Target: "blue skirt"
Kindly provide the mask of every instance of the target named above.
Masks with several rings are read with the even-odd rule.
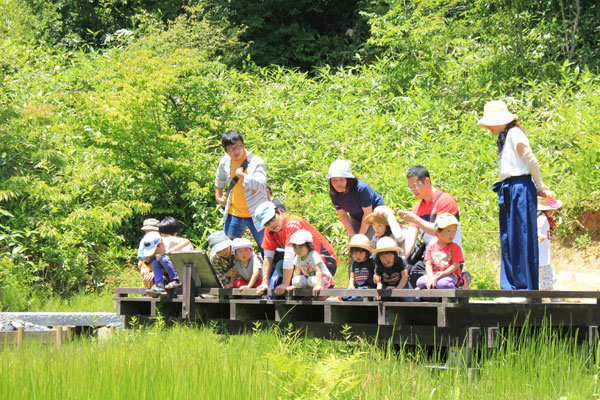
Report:
[[[537,234],[537,190],[529,174],[506,179],[494,185],[494,189],[498,194],[501,253],[501,264],[500,285],[502,290],[539,290],[538,275],[539,261]]]

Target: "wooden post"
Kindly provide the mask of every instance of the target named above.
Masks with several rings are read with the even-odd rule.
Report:
[[[591,349],[592,348],[596,345],[596,344],[600,338],[599,337],[598,326],[590,326],[588,329],[588,343]]]
[[[55,342],[58,347],[60,347],[62,343],[62,326],[58,325],[59,326],[55,326],[56,334],[56,338]]]
[[[73,332],[71,327],[72,326],[68,325],[66,326],[65,326],[67,337],[67,341],[71,341],[72,339]]]
[[[192,268],[195,264],[184,264],[183,271],[183,278],[182,285],[183,283],[182,304],[182,312],[181,316],[185,321],[185,319],[189,320],[194,317],[195,299],[196,290],[195,287],[195,283],[192,277]]]
[[[491,348],[495,346],[497,340],[498,332],[498,327],[488,327],[487,330],[487,348]]]
[[[24,334],[24,327],[22,326],[20,326],[17,331],[17,340],[16,344],[19,346],[20,346],[23,340]]]

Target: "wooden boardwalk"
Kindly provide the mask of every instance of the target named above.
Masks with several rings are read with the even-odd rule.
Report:
[[[290,323],[312,335],[333,338],[344,338],[350,331],[353,336],[375,338],[381,341],[391,340],[395,343],[448,346],[456,344],[486,340],[489,346],[493,345],[499,332],[510,327],[518,329],[548,327],[575,336],[581,343],[597,341],[600,322],[600,291],[552,291],[450,290],[363,290],[329,289],[320,291],[320,296],[329,296],[327,300],[308,299],[313,293],[309,290],[295,290],[285,297],[276,299],[258,298],[254,289],[243,290],[195,287],[191,265],[183,267],[182,291],[173,299],[156,299],[141,296],[145,290],[141,288],[115,288],[116,314],[125,316],[126,322],[133,316],[140,318],[154,317],[160,314],[192,321],[218,324],[231,332],[276,324],[285,328]],[[543,299],[557,297],[563,299],[592,299],[595,303],[553,302],[542,302]],[[497,303],[492,300],[499,298],[526,297],[527,303]],[[345,295],[364,296],[362,301],[339,301],[336,297]],[[381,302],[374,299],[381,295]]]

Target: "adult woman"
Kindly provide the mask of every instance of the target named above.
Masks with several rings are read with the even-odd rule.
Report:
[[[366,216],[372,212],[375,207],[385,204],[382,197],[365,182],[359,179],[351,173],[349,163],[346,161],[338,159],[332,163],[329,168],[329,172],[326,176],[330,182],[330,187],[329,191],[331,200],[335,207],[341,221],[351,238],[357,233],[366,234],[370,239],[374,232],[364,220]]]
[[[506,104],[502,101],[488,101],[484,107],[484,115],[478,123],[480,127],[487,129],[497,138],[499,161],[500,182],[496,183],[493,188],[498,194],[501,250],[501,268],[500,285],[503,290],[538,290],[538,251],[536,215],[537,211],[537,195],[549,198],[552,194],[542,181],[537,161],[531,150],[529,140],[517,121],[516,116],[508,111]]]

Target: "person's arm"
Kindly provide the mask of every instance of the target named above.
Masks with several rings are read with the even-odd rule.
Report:
[[[178,251],[192,243],[187,239],[181,239],[181,241],[175,246],[167,251],[165,251],[165,254],[169,255],[174,252]]]
[[[383,285],[382,282],[381,277],[379,274],[375,273],[373,279],[374,279],[374,283],[376,283],[376,289],[382,289]],[[381,300],[381,296],[378,296],[374,299],[377,300]]]
[[[224,189],[221,187],[215,187],[215,198],[218,204],[219,204],[224,207],[226,206],[226,201],[223,197],[223,193]]]
[[[292,277],[300,276],[302,273],[299,267],[294,267]],[[291,283],[286,287],[286,291],[291,291],[295,289],[295,285],[294,287]],[[292,278],[292,280],[290,282],[294,280]]]
[[[355,284],[354,286],[355,279],[355,275],[354,271],[351,271],[350,274],[348,289],[355,289]]]
[[[430,289],[435,287],[436,277],[437,276],[433,274],[432,266],[432,262],[428,259],[425,263],[426,274],[428,278],[427,288]]]
[[[538,195],[542,197],[552,197],[552,192],[548,188],[542,181],[538,162],[531,149],[527,144],[522,142],[518,142],[516,148],[517,152],[519,156],[524,162],[527,166],[528,170],[531,175],[536,187]]]
[[[338,209],[340,210],[336,210],[338,214],[341,221],[348,233],[350,238],[352,238],[356,233],[353,228],[349,217],[347,213],[342,209]]]
[[[426,221],[411,211],[400,210],[396,210],[398,216],[408,223],[416,224],[421,229],[425,232],[430,234],[435,235],[434,223]],[[436,211],[440,211],[437,208]]]
[[[243,186],[257,192],[261,191],[266,193],[266,181],[267,183],[266,169],[265,165],[261,158],[253,154],[251,163],[249,164],[253,164],[247,168],[248,172],[244,172],[242,167],[238,167],[236,170],[236,176],[238,176],[242,182]],[[253,174],[249,174],[250,170]]]
[[[409,226],[407,229],[405,237],[404,244],[405,255],[408,257],[411,253],[415,244],[416,243],[419,232],[418,228],[413,226]]]
[[[438,272],[436,275],[436,280],[441,278],[445,276],[448,276],[456,271],[459,267],[459,263],[453,263],[453,264],[443,271]]]
[[[284,249],[283,267],[282,268],[283,272],[282,283],[275,288],[276,293],[279,294],[283,293],[290,284],[293,275],[294,267],[294,262],[295,254],[292,246],[286,246]]]
[[[359,231],[360,234],[365,234],[369,228],[369,225],[365,223],[365,220],[368,215],[373,211],[373,207],[371,206],[367,206],[369,207],[362,207],[363,212],[363,216],[361,221],[361,225]]]
[[[401,279],[397,287],[397,288],[402,289],[405,287],[408,281],[408,270],[405,268],[401,273]]]
[[[261,294],[268,289],[268,284],[271,274],[273,263],[274,257],[274,253],[272,250],[268,255],[269,250],[265,250],[265,253],[264,257],[262,271],[263,269],[263,280],[261,284],[257,288],[257,294]]]
[[[323,263],[322,262],[315,265],[315,274],[317,282],[315,286],[313,288],[313,292],[318,293],[323,287],[323,280],[322,267]]]

